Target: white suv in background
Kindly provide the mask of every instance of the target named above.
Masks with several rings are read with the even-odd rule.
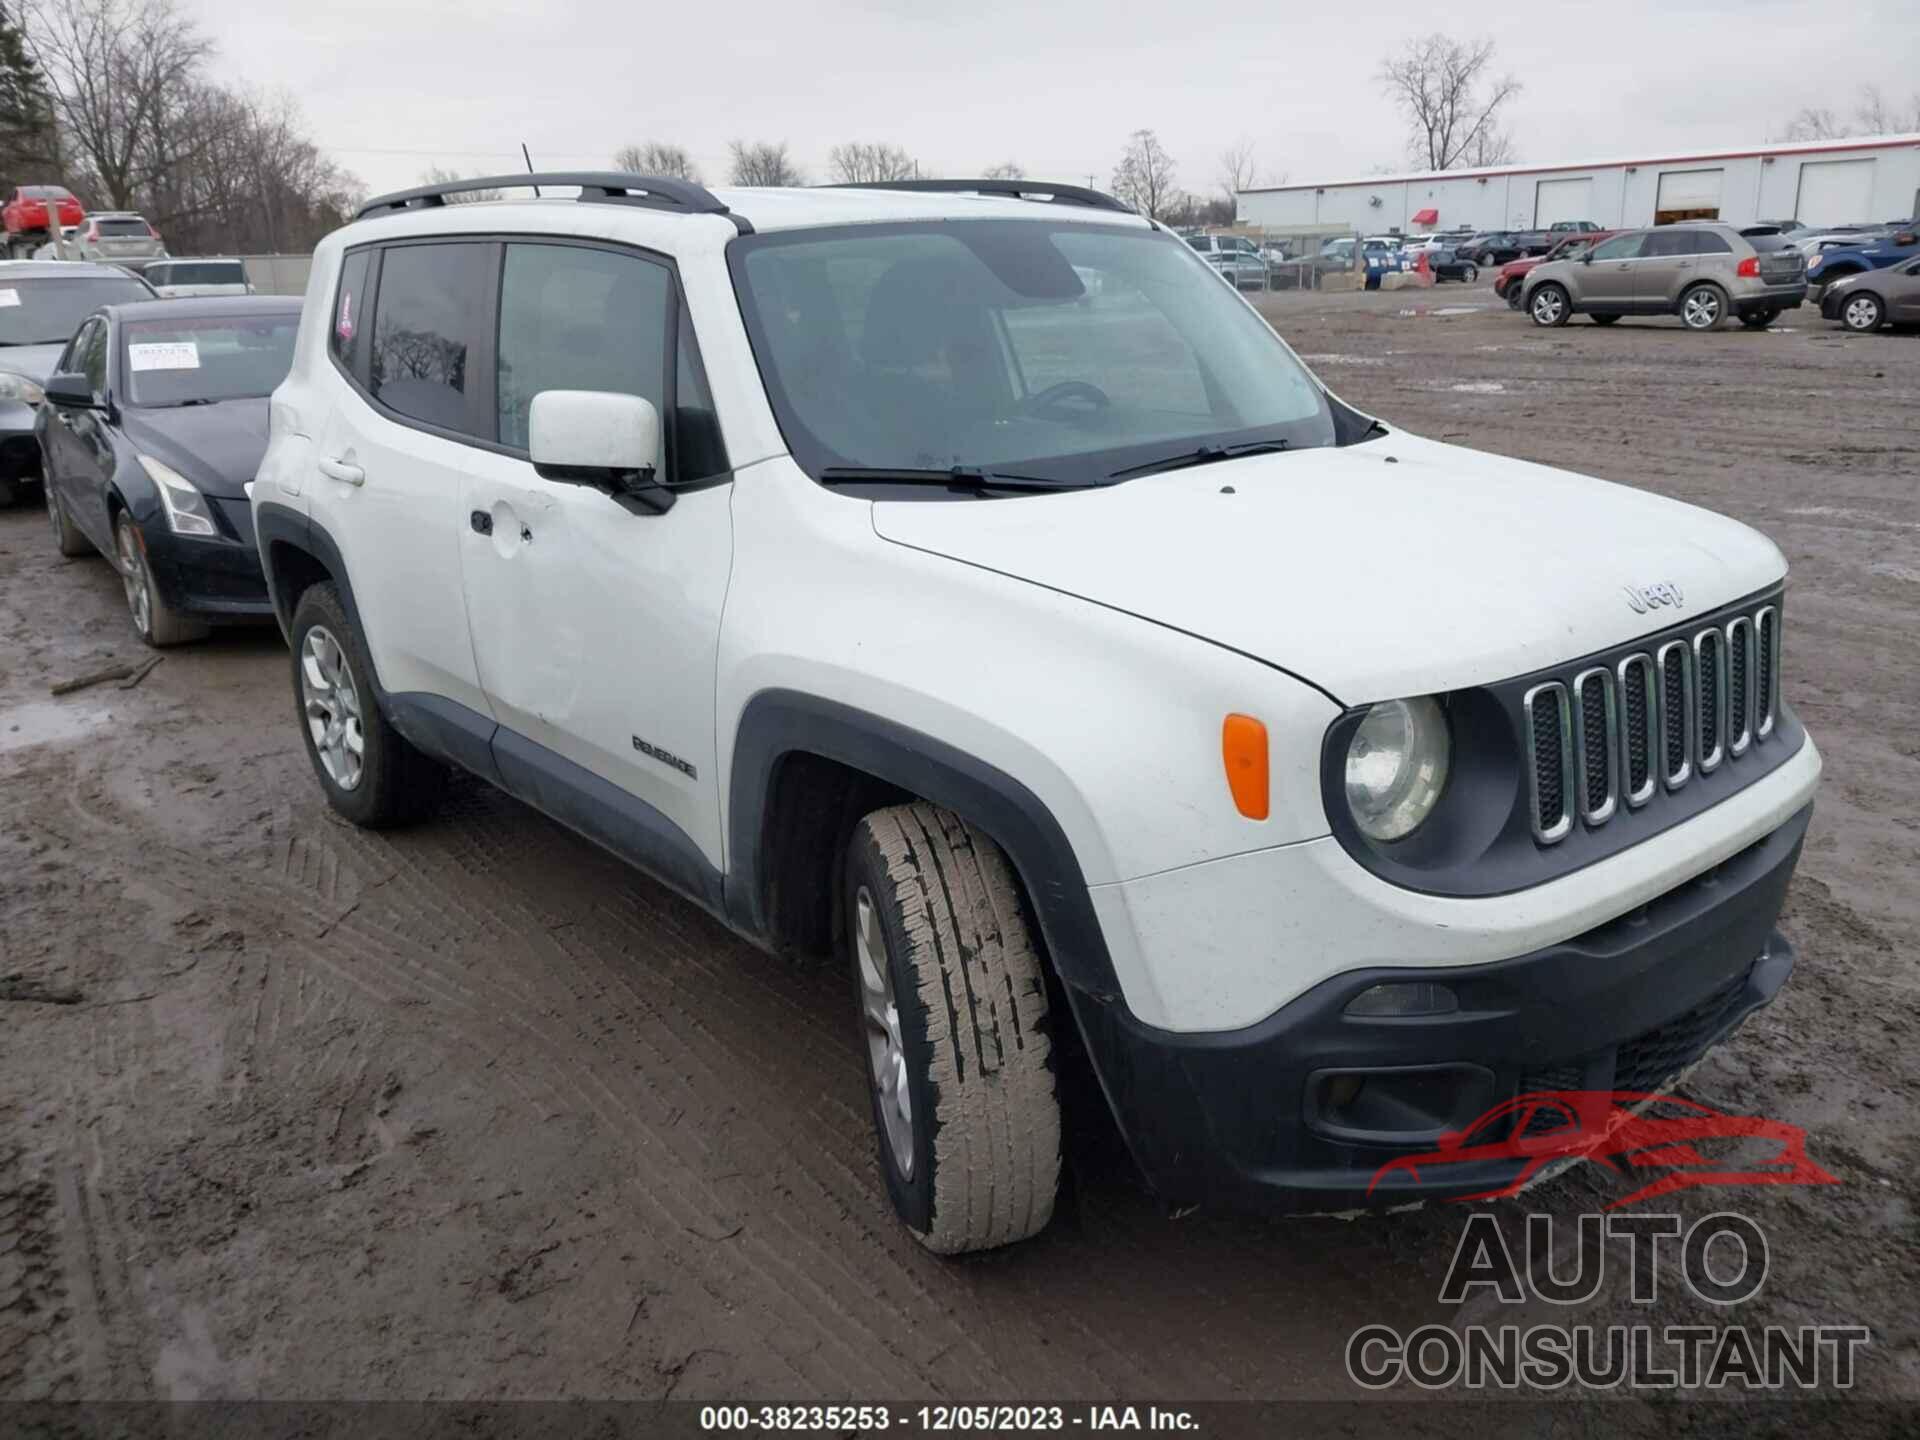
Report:
[[[897,1213],[927,1247],[951,1253],[1017,1241],[1047,1224],[1061,1169],[1063,1070],[1089,1066],[1147,1181],[1168,1201],[1324,1211],[1496,1188],[1521,1161],[1369,1183],[1377,1170],[1527,1089],[1653,1090],[1778,992],[1794,959],[1773,925],[1806,828],[1821,759],[1781,694],[1784,559],[1746,526],[1646,492],[1416,438],[1342,404],[1186,243],[1099,193],[1035,182],[906,182],[891,188],[717,191],[654,176],[591,174],[478,179],[379,198],[317,248],[293,372],[278,392],[252,507],[266,573],[292,652],[293,705],[327,801],[362,826],[429,815],[452,765],[481,776],[641,867],[774,950],[842,957],[868,1068],[880,1167]],[[449,205],[460,190],[537,184],[547,197]]]

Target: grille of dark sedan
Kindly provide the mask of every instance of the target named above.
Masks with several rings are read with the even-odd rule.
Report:
[[[1547,679],[1530,687],[1523,701],[1534,839],[1550,845],[1567,836],[1576,820],[1592,827],[1607,823],[1624,804],[1635,809],[1743,756],[1774,734],[1779,701],[1780,617],[1776,605],[1767,604],[1649,648],[1631,652],[1562,680]]]

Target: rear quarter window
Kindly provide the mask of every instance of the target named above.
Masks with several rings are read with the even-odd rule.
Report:
[[[354,378],[363,380],[366,345],[364,333],[366,291],[373,251],[361,250],[346,255],[335,299],[329,345],[335,360]]]

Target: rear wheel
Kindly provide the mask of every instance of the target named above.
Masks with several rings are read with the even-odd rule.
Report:
[[[1685,291],[1680,298],[1678,313],[1686,328],[1696,331],[1709,331],[1720,327],[1726,319],[1728,308],[1725,294],[1713,284],[1698,284]]]
[[[375,830],[422,819],[437,807],[448,779],[445,767],[417,750],[392,727],[378,707],[371,663],[360,633],[330,582],[308,587],[296,606],[291,631],[293,689],[306,746],[316,774],[332,808],[357,825]]]
[[[942,1255],[991,1248],[1028,1238],[1049,1223],[1060,1172],[1061,1122],[1054,1077],[1046,984],[1033,930],[1010,866],[998,846],[950,811],[918,801],[870,813],[857,826],[845,860],[844,917],[861,1020],[880,1161],[893,1207],[922,1245]]]
[[[1565,325],[1570,317],[1572,309],[1568,292],[1559,284],[1548,282],[1536,288],[1527,302],[1530,315],[1536,325],[1544,327],[1556,327]]]
[[[1870,292],[1861,291],[1848,297],[1843,303],[1839,312],[1842,324],[1846,329],[1859,333],[1871,332],[1880,326],[1884,318],[1884,307],[1878,296]]]

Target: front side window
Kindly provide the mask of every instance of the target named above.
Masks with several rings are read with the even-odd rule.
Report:
[[[293,314],[172,318],[132,321],[121,326],[128,404],[144,407],[180,406],[268,396],[289,373],[300,316]]]
[[[1595,247],[1591,254],[1594,261],[1619,260],[1633,258],[1640,253],[1643,238],[1642,234],[1634,233],[1615,237]]]
[[[369,389],[376,398],[400,414],[447,430],[478,435],[482,427],[469,384],[470,367],[478,360],[490,307],[488,297],[492,274],[491,246],[477,242],[389,246],[384,250],[368,375]]]
[[[788,443],[805,469],[1001,468],[1079,483],[1100,483],[1121,470],[1214,445],[1258,440],[1300,446],[1333,444],[1333,421],[1324,393],[1273,332],[1181,244],[1145,229],[1032,220],[944,221],[774,233],[737,241],[728,251],[750,336]]]
[[[107,326],[105,320],[94,320],[89,325],[78,355],[81,372],[86,376],[91,392],[97,397],[105,394],[107,387]]]
[[[509,244],[501,286],[498,352],[498,441],[520,450],[528,446],[528,423],[533,397],[544,390],[610,391],[642,396],[653,403],[665,422],[667,415],[667,363],[674,295],[672,275],[664,265],[631,255],[580,246],[537,244]],[[384,314],[386,280],[383,274],[381,308]]]

